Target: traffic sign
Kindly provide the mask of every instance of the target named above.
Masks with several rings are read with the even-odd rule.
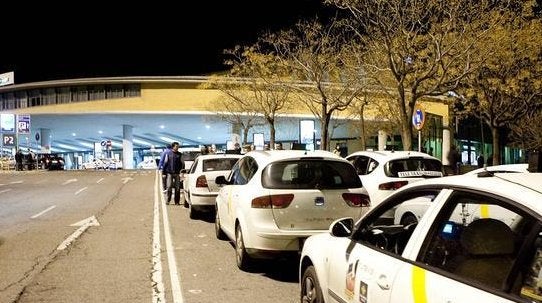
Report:
[[[17,138],[15,134],[3,134],[2,138],[3,146],[16,146],[17,144]]]
[[[426,116],[425,113],[424,109],[421,106],[417,105],[416,104],[412,117],[412,123],[415,129],[419,131],[422,130],[424,125]]]
[[[30,133],[30,115],[18,115],[17,118],[17,130],[19,134],[26,134]]]
[[[106,140],[102,140],[101,142],[101,146],[105,147],[107,143]]]

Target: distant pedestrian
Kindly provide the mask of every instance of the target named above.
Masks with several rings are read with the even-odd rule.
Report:
[[[478,168],[482,168],[484,166],[485,162],[484,156],[481,154],[480,154],[477,159],[477,166]]]
[[[341,156],[341,153],[340,144],[337,144],[334,151],[333,152],[335,155],[340,156]]]
[[[453,174],[457,175],[458,174],[459,174],[460,155],[458,151],[457,150],[455,145],[452,145],[449,152],[447,156],[447,159],[449,163],[450,168]]]
[[[21,150],[19,149],[18,149],[15,155],[16,167],[16,168],[18,171],[22,171],[23,169],[23,160],[24,156]]]
[[[184,167],[184,162],[182,159],[182,154],[178,151],[179,147],[179,143],[173,141],[171,150],[165,153],[162,171],[162,175],[163,174],[167,175],[166,187],[166,191],[167,199],[166,204],[169,204],[171,202],[172,194],[174,194],[174,201],[176,205],[180,205],[180,190],[181,186],[180,181],[180,172]]]

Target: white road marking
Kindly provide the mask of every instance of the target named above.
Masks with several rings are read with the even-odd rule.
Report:
[[[63,250],[65,249],[76,239],[91,226],[98,226],[100,225],[95,216],[92,216],[88,218],[73,224],[70,226],[76,226],[81,225],[78,229],[61,243],[57,248],[57,250]]]
[[[153,221],[153,237],[152,260],[153,265],[152,278],[152,303],[158,303],[165,302],[165,294],[163,280],[162,276],[163,274],[161,259],[160,231],[160,219],[159,208],[160,206],[159,195],[155,188],[154,194],[154,205],[153,210],[154,214]],[[156,183],[158,183],[158,178],[155,177],[155,187],[156,189]]]
[[[87,189],[89,188],[87,187],[83,187],[85,188],[82,188],[75,192],[75,195],[77,195],[86,190]]]
[[[63,183],[62,184],[62,185],[66,185],[70,183],[77,182],[77,179],[70,179],[68,180]]]
[[[98,180],[97,181],[96,183],[98,184],[101,183],[104,179],[105,178],[101,178]]]
[[[4,189],[6,190],[2,190],[1,189],[0,194],[3,193],[11,191],[13,189]]]
[[[55,208],[56,208],[56,205],[53,205],[39,213],[34,215],[29,218],[34,219],[42,215]]]
[[[9,183],[11,184],[21,184],[24,182],[21,180],[17,181],[13,181]]]
[[[168,216],[167,208],[165,203],[164,196],[160,194],[161,198],[161,204],[163,221],[164,233],[164,237],[166,245],[167,256],[168,260],[170,277],[172,290],[172,294],[174,303],[184,303],[179,274],[177,270],[177,265],[176,258],[174,253],[173,248],[171,237],[171,233]],[[159,191],[158,181],[157,181],[155,191]],[[158,180],[157,176],[156,179]]]
[[[122,178],[123,182],[123,184],[125,184],[130,181],[134,179],[130,177],[124,177],[126,178]]]

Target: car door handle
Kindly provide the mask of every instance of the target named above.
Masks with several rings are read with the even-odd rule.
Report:
[[[379,287],[383,290],[389,290],[390,288],[388,280],[386,275],[380,275],[376,282]]]

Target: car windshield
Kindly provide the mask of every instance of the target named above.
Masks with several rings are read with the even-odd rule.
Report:
[[[238,158],[219,158],[215,159],[207,159],[203,161],[203,170],[204,172],[211,171],[224,171],[231,170],[231,169],[236,162],[237,162]]]
[[[443,177],[442,168],[442,163],[436,159],[420,158],[412,157],[410,158],[400,159],[389,161],[386,166],[385,173],[388,177],[404,177],[402,178],[411,177]]]
[[[269,165],[265,168],[262,174],[262,184],[265,188],[276,189],[335,189],[358,188],[362,187],[361,182],[353,166],[348,163],[339,161],[319,160],[295,160],[276,162]]]

